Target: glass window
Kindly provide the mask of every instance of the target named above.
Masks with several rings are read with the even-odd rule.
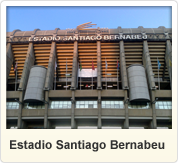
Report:
[[[97,103],[97,101],[94,101],[95,106]]]
[[[115,104],[119,104],[119,101],[115,101],[114,100]]]
[[[119,105],[117,104],[115,104],[115,108],[119,108]]]
[[[83,108],[81,109],[85,108],[88,109],[88,108],[92,109],[90,108],[97,108],[97,101],[76,101],[76,108]]]
[[[93,108],[93,104],[89,104],[88,107],[89,108]]]
[[[123,104],[120,104],[120,108],[124,108]]]
[[[19,103],[15,102],[6,102],[6,109],[19,109]]]
[[[89,104],[93,104],[93,101],[89,101]]]
[[[106,104],[106,102],[104,101],[102,101],[102,104]]]
[[[117,109],[123,109],[123,101],[102,101],[102,108],[106,108]]]
[[[172,106],[168,106],[168,109],[172,109]]]
[[[164,105],[164,109],[168,109],[168,106],[166,105]]]
[[[85,104],[88,104],[89,102],[90,101],[85,101]]]
[[[172,102],[170,101],[158,101],[157,103],[156,101],[155,108],[158,109],[172,109]]]
[[[64,104],[62,108],[68,108],[67,104]]]
[[[52,101],[50,107],[50,109],[70,109],[71,107],[71,101]],[[43,105],[42,107],[44,107]]]
[[[110,108],[110,104],[106,104],[106,108]]]
[[[84,101],[80,101],[80,104],[84,104]]]
[[[160,104],[159,109],[164,109],[164,107],[165,106],[161,105]]]

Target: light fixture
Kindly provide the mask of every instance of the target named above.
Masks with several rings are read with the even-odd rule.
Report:
[[[16,102],[20,104],[24,104],[23,103],[16,99],[15,100]]]
[[[112,85],[108,85],[107,87],[114,87]]]
[[[63,86],[64,88],[68,88],[68,86]]]
[[[113,86],[117,86],[117,84],[113,84]]]
[[[46,104],[48,104],[50,103],[44,100],[42,101]]]
[[[157,98],[151,103],[154,104],[158,101],[158,98]]]
[[[124,100],[124,104],[128,104],[129,102],[129,98],[126,98],[125,102]]]
[[[61,85],[56,85],[59,87],[61,87]]]
[[[81,85],[79,86],[83,86],[85,85]]]

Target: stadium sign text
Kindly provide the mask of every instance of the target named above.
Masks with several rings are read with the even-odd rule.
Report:
[[[130,40],[135,39],[147,39],[147,35],[106,35],[102,36],[62,36],[64,37],[58,36],[54,37],[50,36],[46,37],[47,36],[43,37],[33,37],[35,38],[29,37],[29,41],[68,41],[83,40],[115,40],[130,39]]]

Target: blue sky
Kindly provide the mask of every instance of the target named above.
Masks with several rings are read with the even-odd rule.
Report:
[[[164,26],[167,28],[172,28],[172,11],[171,7],[115,7],[117,6],[109,7],[61,7],[15,7],[7,7],[7,32],[11,32],[15,29],[19,29],[22,31],[31,31],[37,28],[41,30],[53,30],[56,28],[64,29],[69,28],[75,28],[79,25],[87,22],[91,22],[97,24],[96,27],[105,28],[117,28],[119,25],[123,28],[137,28],[138,26],[142,26],[145,28],[157,28],[160,26]]]

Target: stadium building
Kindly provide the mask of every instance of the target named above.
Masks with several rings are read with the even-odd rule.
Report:
[[[101,28],[88,28],[94,25],[90,22],[77,26],[77,29],[69,29],[63,30],[59,29],[42,31],[38,28],[33,31],[25,31],[15,30],[6,34],[6,57],[7,65],[6,72],[7,104],[6,102],[7,129],[13,128],[24,129],[45,129],[66,128],[77,129],[83,126],[88,127],[94,127],[99,129],[110,128],[117,128],[128,129],[134,127],[141,127],[145,129],[156,129],[162,127],[171,128],[172,124],[172,33],[172,29],[161,26],[157,28],[144,28],[140,26],[137,28],[123,28],[119,27],[115,29]]]

